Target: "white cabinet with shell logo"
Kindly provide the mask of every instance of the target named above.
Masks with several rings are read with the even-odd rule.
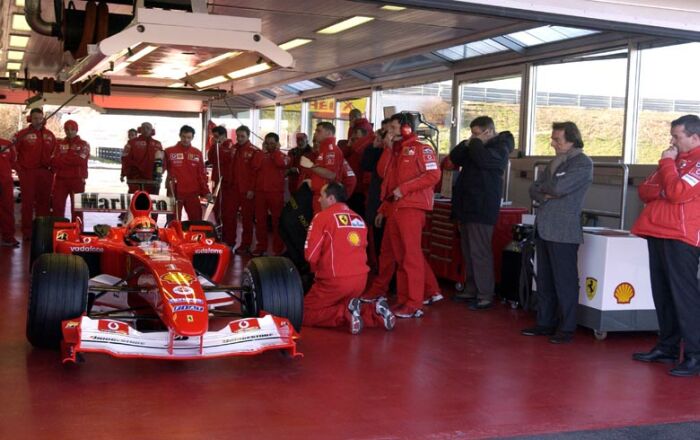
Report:
[[[646,240],[635,236],[626,231],[603,228],[584,228],[584,242],[579,248],[578,258],[579,272],[579,304],[577,312],[578,324],[593,329],[597,339],[604,339],[609,331],[654,331],[659,329],[655,312],[650,283],[647,245]]]

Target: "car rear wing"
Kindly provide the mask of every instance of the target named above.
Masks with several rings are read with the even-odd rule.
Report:
[[[124,212],[128,212],[133,194],[103,193],[86,193],[75,194],[75,205],[73,209],[74,212],[114,212],[119,213]],[[175,211],[175,202],[173,198],[168,196],[153,195],[149,195],[152,204],[151,213],[156,214],[173,214]]]

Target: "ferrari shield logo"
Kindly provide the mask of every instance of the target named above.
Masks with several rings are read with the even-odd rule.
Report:
[[[61,241],[66,241],[68,237],[68,236],[67,232],[63,231],[59,231],[56,236],[56,240]]]
[[[585,283],[585,285],[586,295],[589,301],[592,301],[596,294],[597,290],[597,283],[598,283],[597,279],[596,279],[592,277],[587,277]]]
[[[338,220],[341,225],[345,226],[349,224],[349,216],[345,214],[340,214],[336,216]]]

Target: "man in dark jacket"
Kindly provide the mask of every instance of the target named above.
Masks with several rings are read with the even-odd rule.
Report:
[[[470,125],[472,136],[455,147],[450,153],[450,160],[461,169],[453,190],[452,217],[459,222],[462,252],[465,263],[466,280],[464,293],[456,295],[457,299],[474,301],[469,307],[473,310],[483,310],[492,306],[494,294],[494,269],[492,247],[492,238],[494,226],[497,221],[500,208],[503,184],[503,175],[508,163],[508,158],[514,147],[514,138],[510,132],[497,133],[492,119],[487,116],[480,116],[473,120]]]

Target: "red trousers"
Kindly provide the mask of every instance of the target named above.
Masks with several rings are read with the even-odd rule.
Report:
[[[422,252],[421,244],[422,232],[425,222],[425,211],[414,208],[399,208],[387,218],[384,240],[387,240],[398,266],[397,277],[397,289],[398,303],[417,309],[422,308],[423,298],[439,291],[439,287],[427,295],[426,288],[426,278],[430,284],[438,285],[434,275]],[[382,254],[384,251],[384,246],[382,246]],[[382,265],[380,256],[380,266]]]
[[[257,242],[255,252],[262,252],[267,251],[268,245],[267,222],[267,213],[270,212],[272,223],[273,245],[273,254],[278,255],[284,251],[284,245],[279,235],[279,223],[284,203],[284,193],[280,192],[258,191],[255,196],[256,240]]]
[[[182,216],[182,210],[184,206],[184,208],[190,221],[198,221],[202,220],[202,209],[200,201],[198,194],[190,194],[188,195],[182,195],[177,197],[177,209],[178,215],[181,220]]]
[[[233,200],[232,210],[235,219],[233,225],[234,231],[237,227],[237,218],[235,217],[240,207],[242,223],[242,231],[240,248],[245,249],[249,249],[252,243],[254,223],[255,202],[254,199],[246,199],[246,193],[239,192],[238,197]]]
[[[53,190],[52,211],[54,216],[59,217],[64,217],[67,197],[71,197],[71,211],[73,210],[74,194],[84,192],[85,188],[85,180],[81,178],[64,178],[54,177]],[[73,217],[72,213],[67,218],[72,219]]]
[[[232,186],[225,186],[222,184],[215,202],[214,211],[217,221],[222,225],[222,239],[228,246],[236,246],[238,217],[237,210],[241,203],[237,200],[240,196],[239,192]]]
[[[387,234],[382,241],[379,258],[379,263],[378,274],[374,279],[369,289],[363,294],[363,298],[372,299],[386,295],[392,278],[397,268],[398,261],[394,253],[394,248],[390,242],[392,240]],[[421,254],[423,258],[424,284],[423,298],[427,299],[436,293],[440,292],[440,288],[437,279],[421,249]]]
[[[367,273],[355,276],[330,279],[316,280],[304,299],[304,312],[303,325],[321,327],[340,327],[349,325],[349,313],[347,307],[350,299],[360,296],[366,286]],[[383,320],[374,313],[374,304],[362,304],[361,313],[365,327],[372,327],[383,325]]]
[[[13,181],[11,177],[7,175],[7,178],[0,179],[0,233],[3,241],[13,241],[15,234],[14,201],[13,191],[14,187]]]
[[[49,170],[45,168],[30,169],[22,168],[18,172],[22,196],[21,218],[22,216],[22,231],[25,238],[31,237],[32,231],[32,223],[34,216],[49,216],[51,207],[50,202],[51,193],[48,189],[52,187],[53,181],[53,173]]]

